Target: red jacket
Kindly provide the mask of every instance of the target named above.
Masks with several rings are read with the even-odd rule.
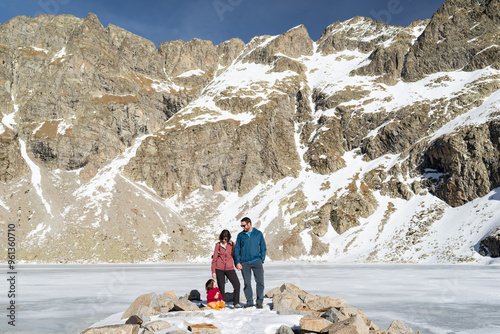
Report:
[[[212,257],[212,263],[211,270],[214,274],[216,269],[223,270],[234,270],[234,260],[232,256],[233,252],[234,243],[227,243],[225,249],[218,241],[215,246],[214,253]]]
[[[207,303],[216,302],[219,300],[223,300],[223,299],[219,290],[216,286],[215,288],[212,289],[207,291]]]

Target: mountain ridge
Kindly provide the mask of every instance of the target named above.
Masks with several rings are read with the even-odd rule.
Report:
[[[206,260],[219,229],[226,228],[235,233],[237,218],[251,216],[270,244],[269,255],[272,260],[306,259],[357,262],[435,262],[488,261],[479,254],[480,242],[499,228],[498,205],[500,140],[498,136],[500,72],[495,41],[500,38],[494,30],[499,15],[496,1],[448,1],[427,21],[416,21],[407,27],[397,27],[361,17],[329,25],[315,43],[302,24],[276,36],[257,36],[246,44],[236,38],[216,45],[200,40],[162,42],[157,49],[153,43],[110,24],[105,29],[93,13],[82,19],[65,16],[18,17],[0,26],[0,91],[2,126],[0,145],[2,191],[0,199],[1,228],[14,221],[26,245],[18,250],[25,261],[82,261],[113,262]],[[454,227],[449,217],[472,211],[472,202],[484,208],[470,221],[460,218]],[[436,58],[454,53],[449,50],[469,50],[451,58],[452,68]],[[54,29],[55,33],[37,33],[35,41],[32,32]],[[464,30],[468,39],[451,37]],[[444,42],[432,36],[439,31]],[[474,15],[463,16],[464,9]],[[446,236],[446,226],[453,237]],[[483,249],[482,254],[496,253]]]

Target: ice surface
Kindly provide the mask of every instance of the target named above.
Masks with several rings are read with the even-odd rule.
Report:
[[[480,265],[337,265],[322,263],[265,263],[265,292],[286,282],[293,283],[313,294],[345,298],[348,304],[361,309],[382,329],[387,329],[393,320],[400,319],[415,330],[428,334],[468,333],[487,334],[500,333],[500,289],[498,285],[500,278],[500,262],[490,266]],[[179,297],[192,289],[198,289],[204,297],[204,284],[210,276],[210,264],[167,264],[107,265],[20,265],[18,273],[17,322],[14,330],[5,320],[0,323],[0,333],[77,333],[94,324],[101,325],[120,322],[120,316],[139,295],[152,292],[161,293],[174,289]],[[269,307],[270,300],[266,300],[265,310],[247,309],[215,312],[215,319],[201,318],[202,322],[209,322],[219,327],[221,333],[274,333],[281,324],[298,325],[300,316],[277,316]],[[174,330],[182,327],[183,318],[169,318]],[[7,302],[4,294],[1,307],[5,306]],[[228,283],[226,288],[230,291],[232,286]]]

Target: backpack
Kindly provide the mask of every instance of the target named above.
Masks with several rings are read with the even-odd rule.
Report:
[[[234,242],[231,241],[227,243],[230,244],[232,247],[231,256],[234,260],[234,252],[235,246]],[[218,242],[218,248],[217,250],[219,255],[220,253],[220,242]]]

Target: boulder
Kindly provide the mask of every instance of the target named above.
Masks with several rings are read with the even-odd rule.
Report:
[[[164,330],[170,328],[172,325],[168,322],[162,320],[158,320],[156,321],[150,322],[145,325],[144,324],[144,328],[152,332],[156,332]]]
[[[132,315],[136,315],[137,316],[145,322],[151,321],[150,320],[150,316],[155,316],[159,314],[158,308],[154,308],[142,305],[137,308],[137,309],[133,311]]]
[[[197,305],[186,298],[182,297],[174,301],[174,306],[172,310],[170,311],[199,311],[199,307]]]
[[[172,299],[176,298],[176,295],[174,290],[170,290],[172,291],[167,291],[162,294],[162,296],[164,296],[170,299]]]
[[[337,309],[333,307],[321,315],[322,318],[324,318],[333,323],[339,322],[347,319],[348,318]]]
[[[188,330],[192,332],[193,333],[202,333],[204,334],[209,333],[213,333],[218,334],[218,328],[212,324],[203,323],[201,324],[192,324],[188,326]]]
[[[340,298],[335,299],[335,298],[328,296],[326,297],[321,297],[314,299],[310,300],[307,304],[308,308],[309,308],[314,311],[325,312],[334,307],[338,308],[342,307],[346,305],[346,301],[344,299]]]
[[[138,297],[135,300],[123,314],[121,318],[122,319],[127,319],[131,316],[135,314],[137,315],[135,312],[139,306],[144,306],[148,307],[155,308],[159,311],[160,310],[160,306],[158,300],[158,295],[155,293],[151,293],[149,294],[145,294]]]
[[[321,332],[332,324],[331,322],[323,318],[315,316],[305,316],[300,319],[299,325],[301,329],[308,331]]]
[[[333,324],[322,330],[322,332],[332,334],[369,334],[369,329],[362,318],[358,314],[350,318]]]
[[[285,325],[284,325],[280,326],[280,327],[277,332],[279,334],[294,334],[293,330],[289,327]]]
[[[159,295],[158,298],[158,302],[160,307],[160,311],[164,313],[164,312],[168,312],[173,309],[175,305],[174,300],[175,302],[175,296],[174,298],[168,297],[164,295]]]
[[[288,291],[277,294],[275,294],[272,301],[272,309],[278,312],[282,312],[288,310],[296,310],[302,308],[302,302],[298,295],[298,294]]]
[[[136,324],[140,325],[144,322],[143,321],[140,317],[136,315],[131,315],[133,316],[129,317],[125,323],[126,324]]]
[[[212,312],[208,313],[206,313],[202,311],[185,311],[183,312],[172,313],[168,313],[160,314],[159,317],[162,318],[185,317],[205,317],[210,319],[214,319],[214,315]]]
[[[358,315],[368,324],[369,321],[365,313],[361,310],[356,308],[349,305],[345,305],[337,309],[347,318],[349,318]]]
[[[281,292],[280,287],[276,287],[272,289],[265,294],[265,298],[273,298],[273,296]]]
[[[410,327],[406,326],[404,322],[400,320],[397,320],[393,321],[387,331],[387,334],[413,334],[415,333]]]
[[[97,327],[87,329],[80,333],[81,334],[138,334],[140,329],[140,326],[136,324],[135,325],[131,324],[127,324],[123,325],[116,325]]]

